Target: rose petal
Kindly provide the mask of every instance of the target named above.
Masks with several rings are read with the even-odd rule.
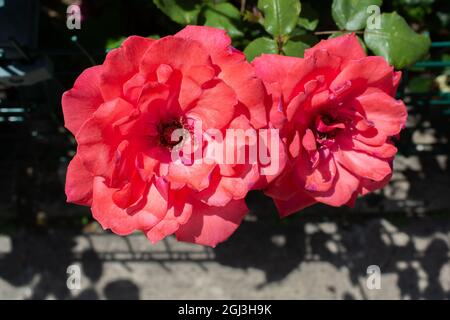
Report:
[[[153,43],[155,43],[155,40],[137,36],[131,36],[124,41],[120,47],[109,52],[102,66],[102,72],[100,76],[100,87],[103,98],[106,101],[121,97],[123,96],[123,84],[138,72],[139,63],[141,60],[144,54]]]
[[[94,178],[91,173],[87,171],[82,162],[79,156],[75,155],[75,156],[69,164],[67,171],[65,190],[67,197],[67,202],[78,204],[80,205],[91,206],[92,200],[93,180]]]
[[[345,35],[325,40],[322,40],[312,48],[305,50],[304,57],[307,58],[313,56],[316,51],[321,50],[325,50],[331,54],[337,56],[341,58],[345,61],[352,60],[358,60],[367,56],[359,41],[356,35],[352,33],[352,34]]]
[[[293,196],[287,200],[274,199],[274,202],[277,208],[280,217],[284,218],[318,202],[314,198],[300,190]]]
[[[234,200],[224,207],[211,207],[201,203],[195,203],[193,210],[193,214],[187,223],[181,226],[176,233],[176,236],[178,240],[215,247],[219,243],[224,241],[230,237],[232,233],[236,230],[248,210],[244,200]]]
[[[102,70],[102,66],[96,66],[87,69],[78,77],[72,89],[64,93],[62,99],[62,105],[65,123],[65,127],[75,135],[77,134],[80,128],[93,114],[104,101],[101,95],[100,88],[100,81],[99,77]]]
[[[116,189],[109,188],[105,183],[104,179],[97,176],[94,180],[92,211],[94,218],[106,229],[110,229],[115,233],[121,235],[127,235],[137,230],[148,230],[159,222],[165,214],[167,209],[167,201],[157,190],[153,185],[148,193],[146,206],[136,212],[130,209],[123,209],[119,207],[113,202],[112,197]]]

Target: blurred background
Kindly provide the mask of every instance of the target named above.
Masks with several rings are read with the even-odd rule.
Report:
[[[227,29],[236,47],[245,51],[249,59],[261,52],[271,52],[271,48],[255,46],[254,39],[267,36],[256,1],[56,0],[0,0],[0,299],[345,299],[450,299],[450,176],[449,172],[450,92],[450,3],[446,0],[402,0],[386,1],[381,8],[382,12],[396,11],[405,19],[411,30],[430,37],[431,45],[417,47],[390,61],[396,66],[400,63],[404,76],[398,95],[407,103],[410,115],[407,128],[401,135],[393,180],[385,189],[358,200],[355,208],[333,208],[317,205],[281,222],[271,200],[256,192],[251,193],[247,200],[251,212],[236,233],[227,241],[214,249],[180,243],[171,238],[153,246],[139,233],[123,238],[104,231],[91,218],[90,209],[65,203],[64,187],[66,168],[76,149],[75,140],[64,127],[60,101],[63,92],[71,88],[77,76],[86,68],[102,62],[107,52],[118,46],[127,35],[138,35],[155,38],[175,33],[186,24],[205,24]],[[275,38],[284,43],[283,54],[302,56],[304,49],[328,37],[344,32],[331,10],[331,1],[303,1],[298,24],[288,40]],[[381,271],[381,289],[371,291],[366,285],[369,265],[377,265]],[[67,11],[70,4],[80,7],[80,29],[69,27]],[[78,266],[81,271],[81,287],[68,289],[69,266]],[[368,52],[377,52],[377,47],[366,42]],[[357,29],[356,33],[366,41],[364,31]],[[425,53],[413,57],[415,49]],[[401,64],[405,58],[408,65]]]

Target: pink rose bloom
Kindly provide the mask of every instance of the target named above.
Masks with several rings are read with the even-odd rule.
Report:
[[[257,164],[251,164],[187,163],[172,161],[171,151],[181,144],[194,142],[193,129],[198,123],[203,131],[214,127],[224,133],[227,128],[260,128],[267,125],[265,102],[267,96],[262,81],[257,78],[251,65],[247,63],[243,54],[231,47],[229,38],[224,31],[212,28],[190,26],[175,35],[156,40],[134,36],[127,39],[121,47],[109,53],[103,64],[85,70],[76,81],[73,88],[64,94],[62,102],[66,127],[75,135],[78,145],[77,153],[68,168],[66,187],[67,200],[73,203],[90,206],[94,217],[103,226],[120,235],[127,235],[139,229],[154,243],[174,233],[178,240],[213,246],[229,237],[235,230],[248,210],[244,201],[246,194],[260,178]],[[190,136],[174,142],[171,138],[175,129],[185,129]]]
[[[267,194],[273,197],[281,216],[285,216],[318,202],[334,206],[353,205],[358,195],[363,195],[385,186],[392,174],[392,163],[397,150],[391,139],[398,135],[406,123],[407,113],[404,103],[393,98],[402,74],[394,71],[382,57],[374,56],[367,57],[355,35],[348,35],[323,41],[306,51],[304,59],[274,55],[264,55],[254,60],[253,64],[258,75],[263,81],[274,102],[269,116],[271,124],[281,130],[281,136],[287,148],[289,160],[285,170],[266,190]]]

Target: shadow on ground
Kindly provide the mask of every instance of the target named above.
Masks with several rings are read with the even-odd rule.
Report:
[[[167,266],[168,273],[172,272],[170,266],[181,262],[201,265],[208,273],[208,263],[215,263],[228,268],[246,270],[261,270],[266,280],[255,288],[242,288],[242,290],[260,290],[283,281],[295,270],[313,262],[325,262],[339,269],[346,268],[352,285],[361,288],[361,298],[368,298],[362,286],[367,276],[367,266],[378,265],[383,274],[396,274],[397,286],[402,298],[450,299],[450,291],[442,282],[449,282],[450,219],[446,217],[380,219],[371,217],[349,220],[345,213],[329,219],[309,212],[281,221],[275,218],[271,203],[256,196],[258,200],[252,209],[262,211],[259,218],[244,222],[232,238],[212,250],[189,245],[181,245],[171,240],[155,247],[150,245],[137,248],[130,243],[124,248],[103,252],[97,245],[92,243],[81,251],[77,251],[77,238],[82,237],[91,242],[93,237],[78,230],[60,230],[43,233],[17,232],[11,238],[11,251],[0,256],[0,278],[15,287],[28,286],[32,289],[27,299],[41,299],[52,297],[59,299],[137,299],[141,297],[139,284],[125,277],[104,282],[100,289],[94,286],[102,277],[105,263],[116,262],[125,264],[130,262],[149,264],[155,263]],[[67,265],[80,264],[91,285],[74,297],[67,288]],[[124,239],[102,232],[94,237],[110,237],[108,241],[124,241]],[[345,299],[359,298],[347,292],[338,298]],[[320,211],[322,207],[315,207],[312,211]],[[331,283],[328,290],[336,290]]]

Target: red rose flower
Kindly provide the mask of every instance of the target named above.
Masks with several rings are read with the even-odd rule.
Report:
[[[253,62],[258,76],[263,80],[268,91],[272,96],[273,104],[270,114],[270,123],[281,130],[281,136],[288,150],[289,158],[286,170],[267,188],[266,193],[273,197],[281,215],[285,216],[317,202],[335,206],[352,205],[359,194],[365,194],[382,187],[388,182],[392,174],[392,160],[397,151],[392,142],[392,137],[398,135],[406,123],[407,113],[404,103],[393,98],[401,77],[400,72],[394,72],[384,58],[375,56],[367,57],[354,34],[323,41],[306,51],[304,59],[274,55],[264,55]]]
[[[195,142],[193,128],[199,124],[202,131],[212,128],[225,132],[228,128],[260,128],[266,126],[265,89],[242,53],[231,47],[229,38],[225,32],[214,28],[189,26],[174,36],[153,40],[134,36],[127,39],[121,47],[109,53],[103,64],[85,70],[76,81],[74,87],[63,95],[62,102],[66,127],[75,135],[78,145],[77,153],[67,171],[66,193],[69,202],[90,206],[94,217],[103,227],[123,236],[137,230],[142,230],[153,243],[174,233],[178,240],[213,246],[229,237],[238,226],[248,210],[244,201],[247,192],[260,179],[257,164],[186,163],[174,161],[170,153],[182,143],[189,145]],[[174,142],[172,133],[180,128],[189,135]]]

